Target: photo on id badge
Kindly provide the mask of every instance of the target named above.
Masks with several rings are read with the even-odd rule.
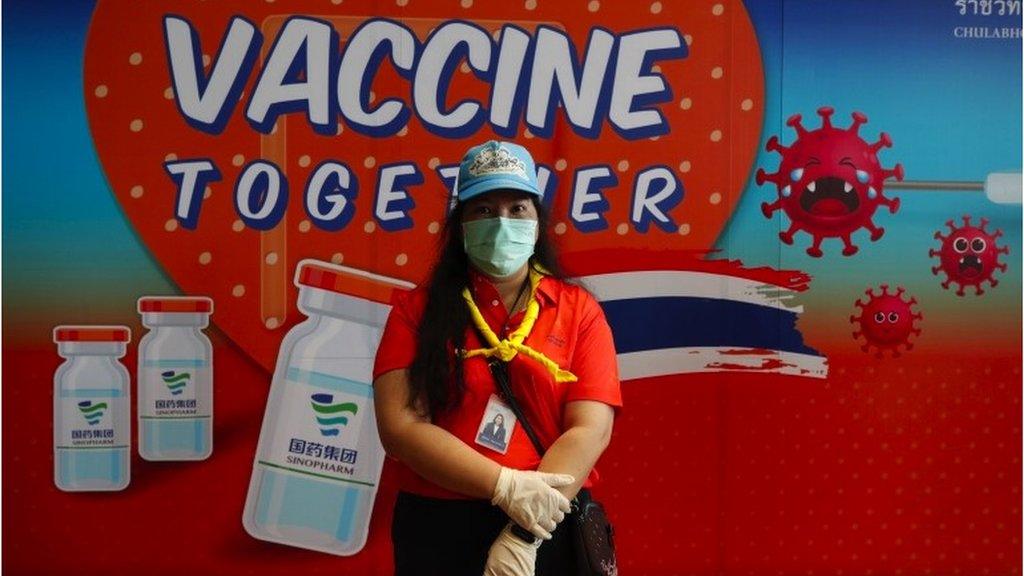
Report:
[[[489,400],[478,428],[476,443],[480,445],[503,454],[508,451],[508,443],[516,424],[516,417],[504,402],[497,395],[492,394]]]

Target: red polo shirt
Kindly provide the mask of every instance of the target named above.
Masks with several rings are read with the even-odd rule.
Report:
[[[594,400],[609,404],[618,412],[622,405],[615,350],[609,326],[597,301],[581,287],[546,276],[538,284],[537,295],[540,306],[537,321],[524,343],[541,352],[578,377],[576,382],[557,383],[546,367],[520,353],[510,363],[511,384],[517,399],[544,446],[550,446],[565,430],[563,418],[565,403],[576,400]],[[433,423],[445,429],[482,454],[504,466],[524,470],[536,470],[541,459],[518,421],[510,438],[507,453],[501,454],[474,442],[488,402],[499,391],[484,357],[476,356],[464,362],[466,386],[463,402],[458,408],[433,417]],[[414,359],[418,324],[426,302],[426,289],[422,287],[398,296],[385,327],[374,365],[374,378],[392,370],[408,368]],[[503,332],[507,312],[497,291],[487,277],[472,270],[471,288],[476,304],[494,332],[503,339],[519,325],[524,315],[522,311],[512,316]],[[446,498],[467,498],[461,494],[447,490],[421,477],[399,462],[399,489],[426,496]],[[471,324],[467,329],[466,344],[468,349],[483,347]],[[591,487],[599,476],[595,468],[584,483],[584,487]]]

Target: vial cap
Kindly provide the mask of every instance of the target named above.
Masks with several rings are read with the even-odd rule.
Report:
[[[54,329],[54,342],[128,342],[130,339],[130,331],[128,327],[122,326],[59,326]]]
[[[337,293],[366,299],[371,301],[390,304],[395,293],[413,288],[410,283],[343,266],[324,263],[307,259],[299,264],[295,280],[297,285],[317,288]]]
[[[211,313],[213,309],[213,300],[207,297],[143,297],[138,300],[138,312],[143,313]]]

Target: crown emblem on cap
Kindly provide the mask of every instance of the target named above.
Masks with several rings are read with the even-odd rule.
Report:
[[[488,147],[483,149],[477,154],[472,163],[468,168],[468,173],[475,177],[492,174],[513,174],[523,178],[527,178],[525,163],[511,154],[507,148],[499,146],[494,148]]]

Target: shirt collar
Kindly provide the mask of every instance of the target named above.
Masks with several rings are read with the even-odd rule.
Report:
[[[545,274],[540,281],[537,288],[538,300],[542,307],[548,305],[553,305],[557,303],[559,287],[557,280]],[[486,287],[487,292],[484,294],[498,293],[489,277],[470,266],[469,268],[470,284],[474,295],[480,296],[480,290]]]

